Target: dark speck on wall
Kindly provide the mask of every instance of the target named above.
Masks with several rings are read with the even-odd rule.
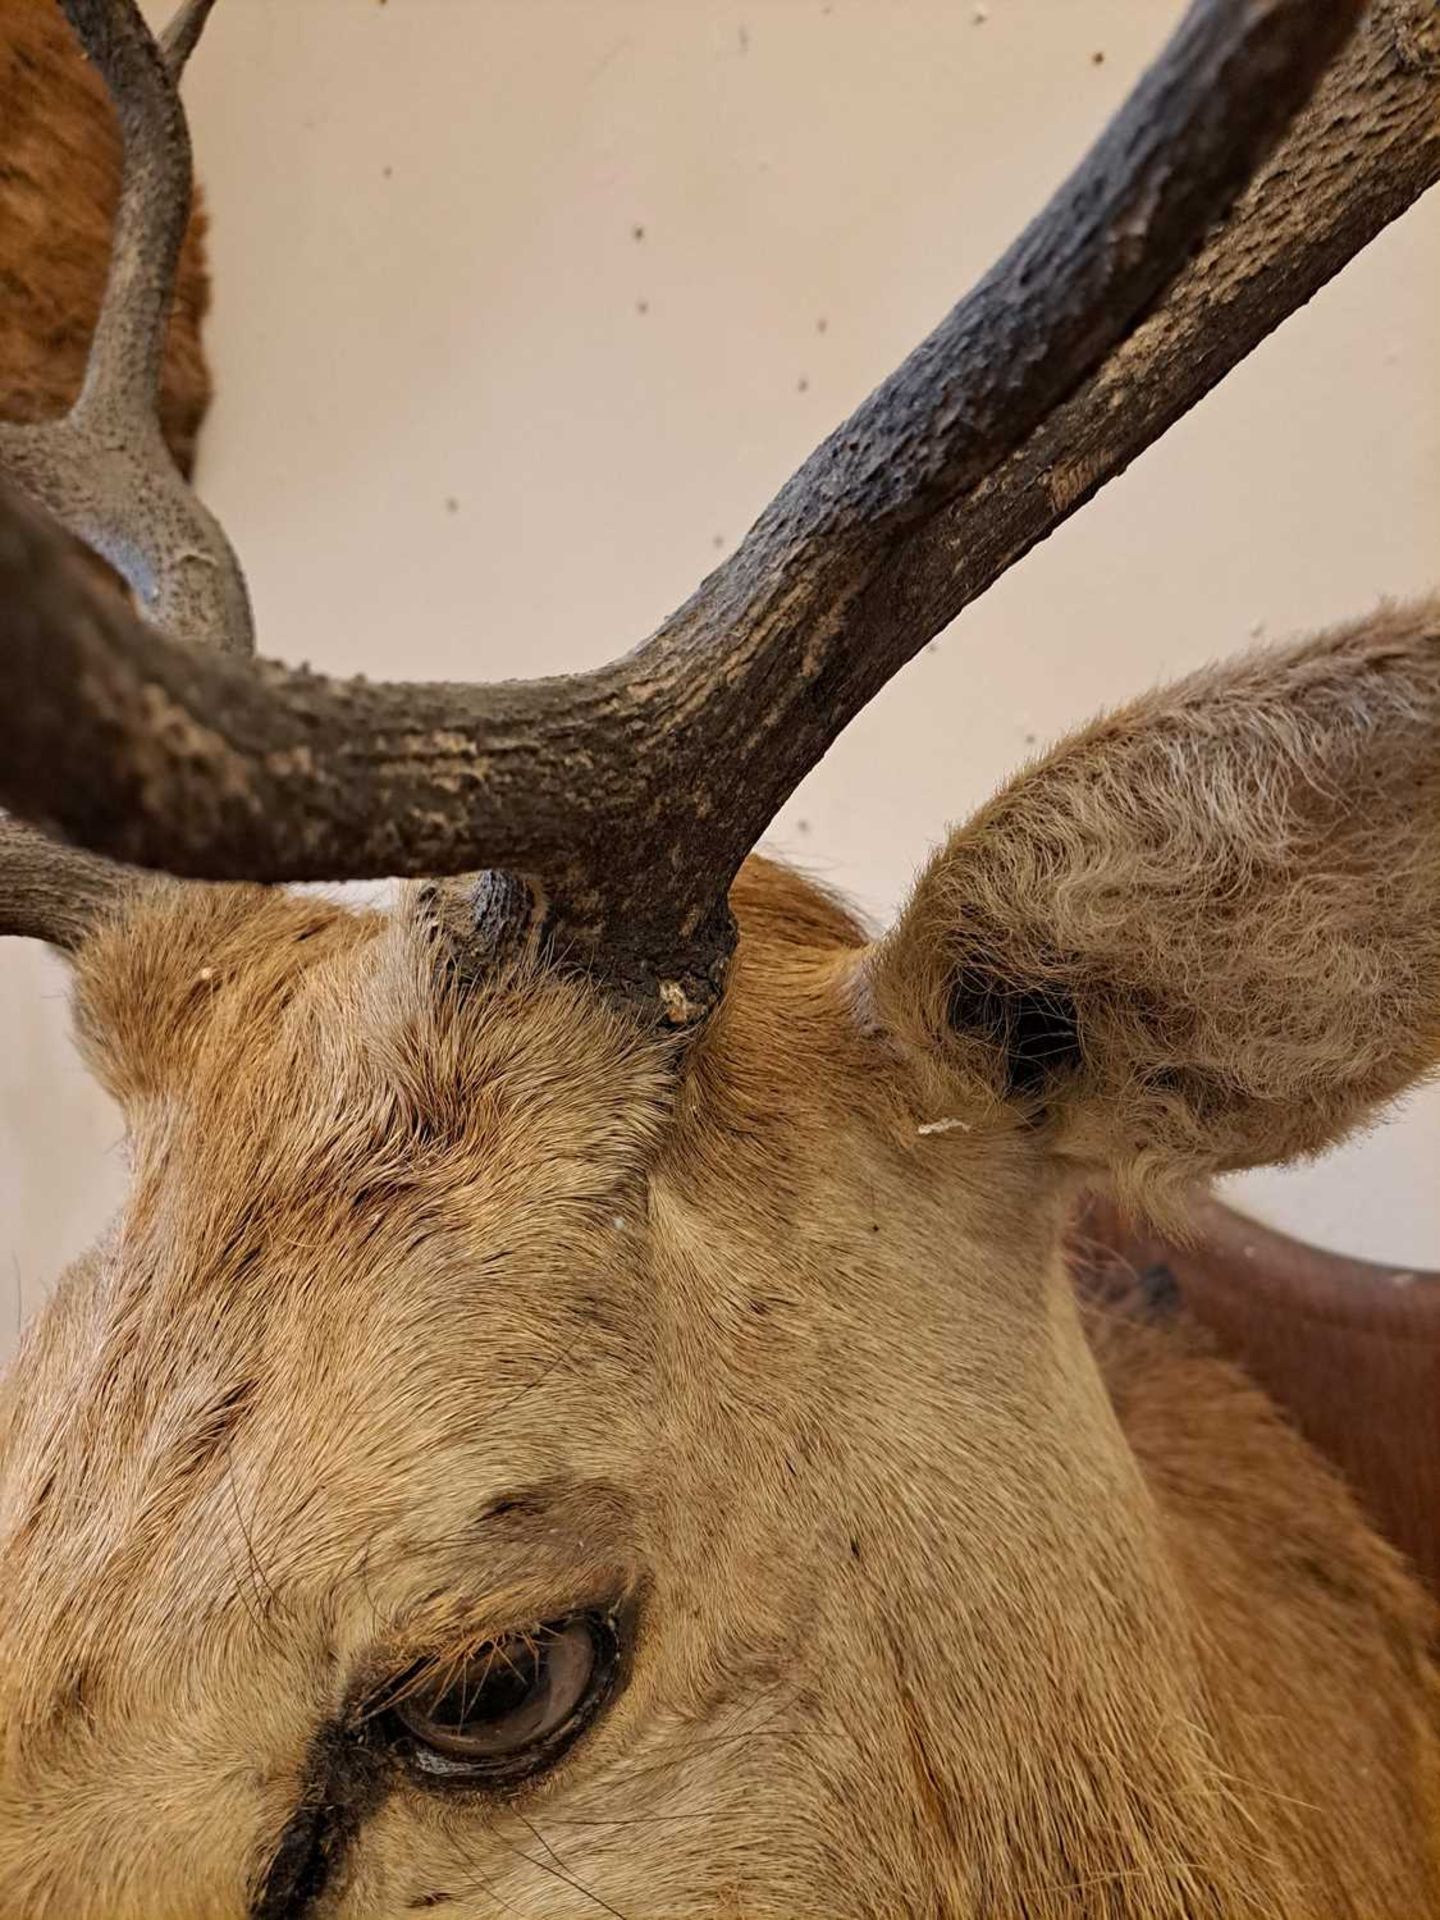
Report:
[[[458,498],[454,496],[447,496],[445,503],[445,508],[447,513],[453,515],[458,513],[460,504]]]
[[[1093,65],[1098,66],[1103,65],[1105,61],[1105,54],[1103,50],[1097,50],[1092,53],[1091,60]]]
[[[742,23],[738,30],[738,39],[739,49],[742,55],[748,52],[750,44],[750,36],[748,27]]]
[[[808,391],[810,383],[807,376],[801,376],[797,382],[797,391],[801,393]]]
[[[639,315],[646,315],[649,311],[649,303],[647,299],[641,298],[636,300],[636,310]]]
[[[641,242],[646,238],[646,229],[644,225],[638,223],[632,226],[632,237],[634,241]]]
[[[817,319],[816,326],[817,333],[822,334],[826,333],[828,329],[828,320],[825,316],[821,316]]]

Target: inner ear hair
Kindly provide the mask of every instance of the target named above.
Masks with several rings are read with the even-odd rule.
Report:
[[[1007,979],[999,970],[973,958],[962,963],[953,972],[946,1005],[947,1025],[952,1031],[977,1035],[993,1046],[1002,1096],[1023,1101],[1043,1101],[1045,1094],[1082,1067],[1083,1055],[1079,1013],[1073,997],[1062,988]]]

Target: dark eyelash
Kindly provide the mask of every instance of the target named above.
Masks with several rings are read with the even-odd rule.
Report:
[[[483,1654],[487,1647],[499,1649],[503,1641],[524,1640],[527,1645],[538,1645],[555,1636],[553,1626],[538,1622],[500,1636],[490,1635],[483,1638],[467,1638],[436,1651],[428,1652],[390,1677],[361,1701],[349,1720],[350,1726],[360,1729],[416,1693],[433,1686],[437,1692],[446,1691],[462,1677],[464,1668]]]

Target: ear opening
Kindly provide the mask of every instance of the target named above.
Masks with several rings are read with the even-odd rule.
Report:
[[[1031,987],[1005,979],[994,969],[974,960],[962,962],[953,972],[946,1005],[946,1022],[951,1031],[977,1034],[993,1048],[999,1067],[1002,1097],[1025,1102],[1043,1101],[1046,1091],[1074,1075],[1083,1064],[1079,1014],[1073,998],[1059,986]]]

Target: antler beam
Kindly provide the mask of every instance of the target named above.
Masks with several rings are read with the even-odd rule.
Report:
[[[1208,0],[1196,7],[1087,160],[1005,258],[784,488],[728,563],[637,653],[585,676],[491,687],[374,685],[188,651],[100,601],[35,514],[0,499],[0,789],[15,808],[115,857],[198,876],[278,880],[452,873],[502,864],[542,883],[551,938],[676,1019],[700,1015],[716,996],[731,938],[724,896],[735,870],[780,805],[865,701],[963,605],[1140,451],[1440,173],[1440,68],[1431,8],[1379,3],[1238,213],[1155,307],[1302,105],[1361,11],[1359,0]]]

